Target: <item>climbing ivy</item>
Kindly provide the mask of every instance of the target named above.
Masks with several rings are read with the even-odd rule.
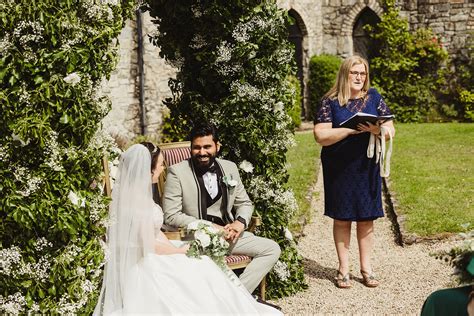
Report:
[[[101,158],[112,149],[112,141],[100,131],[100,121],[110,109],[110,100],[100,92],[100,82],[112,72],[117,60],[117,37],[133,5],[131,0],[60,0],[5,0],[0,3],[1,18],[0,59],[0,192],[0,314],[24,314],[28,312],[46,314],[91,314],[100,288],[103,259],[102,239],[104,235],[108,200],[100,191]]]
[[[283,254],[268,278],[268,293],[270,297],[279,297],[297,292],[306,287],[303,277],[302,262],[287,228],[289,220],[297,207],[293,192],[285,186],[288,178],[285,155],[288,147],[294,143],[291,120],[286,111],[294,107],[297,87],[289,79],[295,72],[292,45],[287,41],[289,16],[278,8],[275,1],[240,0],[236,1],[217,0],[211,1],[187,0],[177,2],[173,0],[151,0],[146,2],[145,9],[149,11],[157,27],[157,34],[151,38],[152,43],[160,47],[160,55],[179,70],[176,79],[169,82],[174,97],[166,101],[170,111],[170,119],[167,129],[173,140],[184,139],[194,122],[210,121],[218,127],[223,148],[220,156],[237,163],[241,170],[242,179],[258,213],[263,218],[263,224],[257,234],[278,241]]]

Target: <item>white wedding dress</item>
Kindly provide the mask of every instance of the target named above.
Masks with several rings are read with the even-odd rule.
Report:
[[[124,312],[129,313],[151,313],[167,315],[182,315],[203,314],[226,315],[280,315],[281,313],[271,307],[258,303],[249,293],[236,276],[231,280],[208,256],[203,256],[202,259],[190,258],[183,254],[163,255],[149,254],[133,268],[128,275],[126,290],[124,294]],[[155,229],[161,229],[163,217],[161,209],[156,208]]]
[[[200,259],[190,258],[183,254],[161,255],[155,254],[153,246],[160,242],[159,231],[163,222],[163,212],[153,201],[146,188],[151,188],[151,181],[142,181],[138,184],[135,178],[146,175],[150,180],[150,171],[142,172],[140,165],[149,167],[144,158],[151,156],[143,145],[134,145],[122,155],[120,189],[115,183],[110,212],[112,224],[109,228],[107,244],[110,251],[104,274],[104,279],[101,294],[93,315],[135,315],[139,314],[174,315],[283,315],[278,310],[257,302],[235,276],[231,280],[212,260],[205,256]],[[144,203],[148,197],[152,204]],[[149,241],[153,234],[153,242]]]

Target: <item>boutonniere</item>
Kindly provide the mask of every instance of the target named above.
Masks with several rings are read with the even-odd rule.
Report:
[[[222,181],[229,189],[233,188],[238,184],[237,180],[234,180],[232,175],[230,175],[230,178],[226,176],[223,177]]]

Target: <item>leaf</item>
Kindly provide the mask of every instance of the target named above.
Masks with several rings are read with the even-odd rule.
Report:
[[[65,112],[60,119],[60,123],[63,124],[68,124],[69,122],[69,118],[67,114]]]

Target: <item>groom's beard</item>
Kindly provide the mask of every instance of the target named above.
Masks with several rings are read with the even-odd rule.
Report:
[[[215,163],[216,157],[215,155],[194,155],[196,156],[192,156],[192,160],[193,164],[197,170],[200,174],[204,174],[209,171],[210,167]],[[203,162],[203,161],[198,160],[203,157],[207,157],[209,158],[208,160]]]

